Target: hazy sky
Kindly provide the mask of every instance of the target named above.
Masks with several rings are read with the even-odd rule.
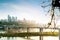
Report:
[[[50,6],[46,7],[45,9],[40,6],[43,5],[48,5],[48,4],[52,2],[47,2],[47,0],[6,0],[0,0],[0,19],[7,19],[8,14],[9,15],[12,16],[16,16],[17,18],[21,20],[21,19],[25,18],[27,20],[34,20],[39,23],[46,23],[50,21],[50,17],[49,13],[46,12],[50,9]],[[43,1],[46,3],[43,4]],[[46,14],[47,14],[47,15],[46,16]]]

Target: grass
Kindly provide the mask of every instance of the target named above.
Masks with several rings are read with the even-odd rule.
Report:
[[[0,33],[0,37],[20,37],[31,36],[58,36],[58,32],[28,32],[30,33],[25,32],[23,33]]]

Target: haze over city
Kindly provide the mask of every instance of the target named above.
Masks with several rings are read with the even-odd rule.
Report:
[[[4,19],[7,18],[8,15],[15,16],[19,19],[22,20],[24,18],[27,20],[33,20],[37,22],[38,23],[46,23],[50,21],[50,17],[48,13],[47,17],[45,14],[47,14],[47,12],[46,12],[49,8],[45,11],[44,10],[41,6],[40,2],[41,3],[43,2],[40,0],[25,0],[27,1],[21,0],[15,0],[11,1],[13,0],[6,1],[8,0],[3,1],[5,0],[1,0],[0,3],[0,19]],[[43,1],[44,1],[45,0],[43,0]],[[45,20],[46,20],[46,21],[45,22]]]
[[[7,31],[8,31],[9,34],[9,31],[13,33],[13,32],[18,32],[24,29],[23,28],[25,28],[27,30],[27,29],[30,29],[28,28],[27,27],[25,28],[26,25],[28,25],[30,27],[30,26],[33,27],[33,26],[36,26],[37,27],[36,24],[39,24],[39,27],[42,27],[40,25],[43,25],[45,27],[44,25],[52,25],[54,27],[54,26],[56,27],[59,26],[60,27],[60,14],[59,14],[60,13],[59,9],[56,8],[54,9],[54,15],[53,12],[51,10],[53,8],[51,7],[52,0],[0,0],[0,28],[3,28],[3,29],[6,28]],[[50,40],[58,40],[58,36],[57,37],[50,37]],[[49,28],[48,30],[44,29],[44,31],[50,31],[45,33],[49,33],[53,29],[50,30]],[[26,22],[22,22],[22,24],[18,24],[21,23],[21,20],[23,20],[23,21],[28,21],[28,23],[26,24]],[[46,38],[44,37],[44,40],[49,40],[49,38],[48,37]],[[20,40],[21,38],[18,38],[16,36],[17,40]],[[56,30],[53,30],[55,33],[57,32]],[[33,24],[29,24],[29,22],[33,23]],[[37,40],[35,37],[31,37]],[[8,22],[3,22],[3,21],[8,21]],[[54,16],[55,16],[55,20],[54,20]],[[21,29],[18,28],[22,27]],[[55,24],[54,24],[54,21],[55,21]],[[54,25],[56,24],[57,26]],[[53,20],[52,22],[51,20]],[[22,27],[22,26],[24,26],[24,27]],[[38,29],[41,30],[41,29]],[[37,23],[35,24],[35,23]],[[21,26],[21,25],[23,25]],[[12,31],[14,31],[12,32]],[[53,16],[52,16],[53,15]],[[33,22],[34,22],[34,23]],[[24,24],[25,23],[25,24]],[[29,25],[28,24],[29,24]],[[31,25],[32,25],[32,26]],[[51,26],[50,27],[51,27]],[[3,27],[4,27],[4,28]],[[11,28],[10,28],[11,27]],[[17,28],[17,29],[16,29]],[[24,32],[24,31],[23,32]],[[28,31],[27,31],[28,32]],[[56,31],[56,32],[55,32]],[[23,34],[23,33],[22,33]],[[33,33],[32,33],[33,34]],[[37,33],[38,34],[38,33]],[[39,34],[40,35],[40,34]],[[57,34],[56,34],[57,35]],[[23,35],[24,36],[24,35]],[[40,36],[41,37],[41,36]],[[27,37],[28,38],[28,37]],[[8,39],[7,40],[8,40]]]

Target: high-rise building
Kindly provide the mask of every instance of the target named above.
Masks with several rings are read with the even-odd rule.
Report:
[[[11,21],[12,19],[12,22],[16,22],[17,21],[17,17],[12,17]]]
[[[11,22],[11,17],[12,16],[8,15],[8,22]]]
[[[12,16],[12,18],[9,14],[8,16],[8,22],[16,22],[17,21],[17,17]]]
[[[1,22],[8,22],[7,19],[1,19]]]
[[[16,16],[15,21],[17,21],[17,17]]]
[[[13,16],[12,18],[12,22],[15,22],[15,18]]]

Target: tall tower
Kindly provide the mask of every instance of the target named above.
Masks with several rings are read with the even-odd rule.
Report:
[[[11,22],[11,17],[12,16],[8,15],[8,22]]]
[[[12,17],[12,22],[15,22],[15,17]]]
[[[17,20],[17,17],[12,16],[12,17],[11,21],[14,22],[18,21]]]
[[[17,21],[17,17],[15,17],[15,21]]]

